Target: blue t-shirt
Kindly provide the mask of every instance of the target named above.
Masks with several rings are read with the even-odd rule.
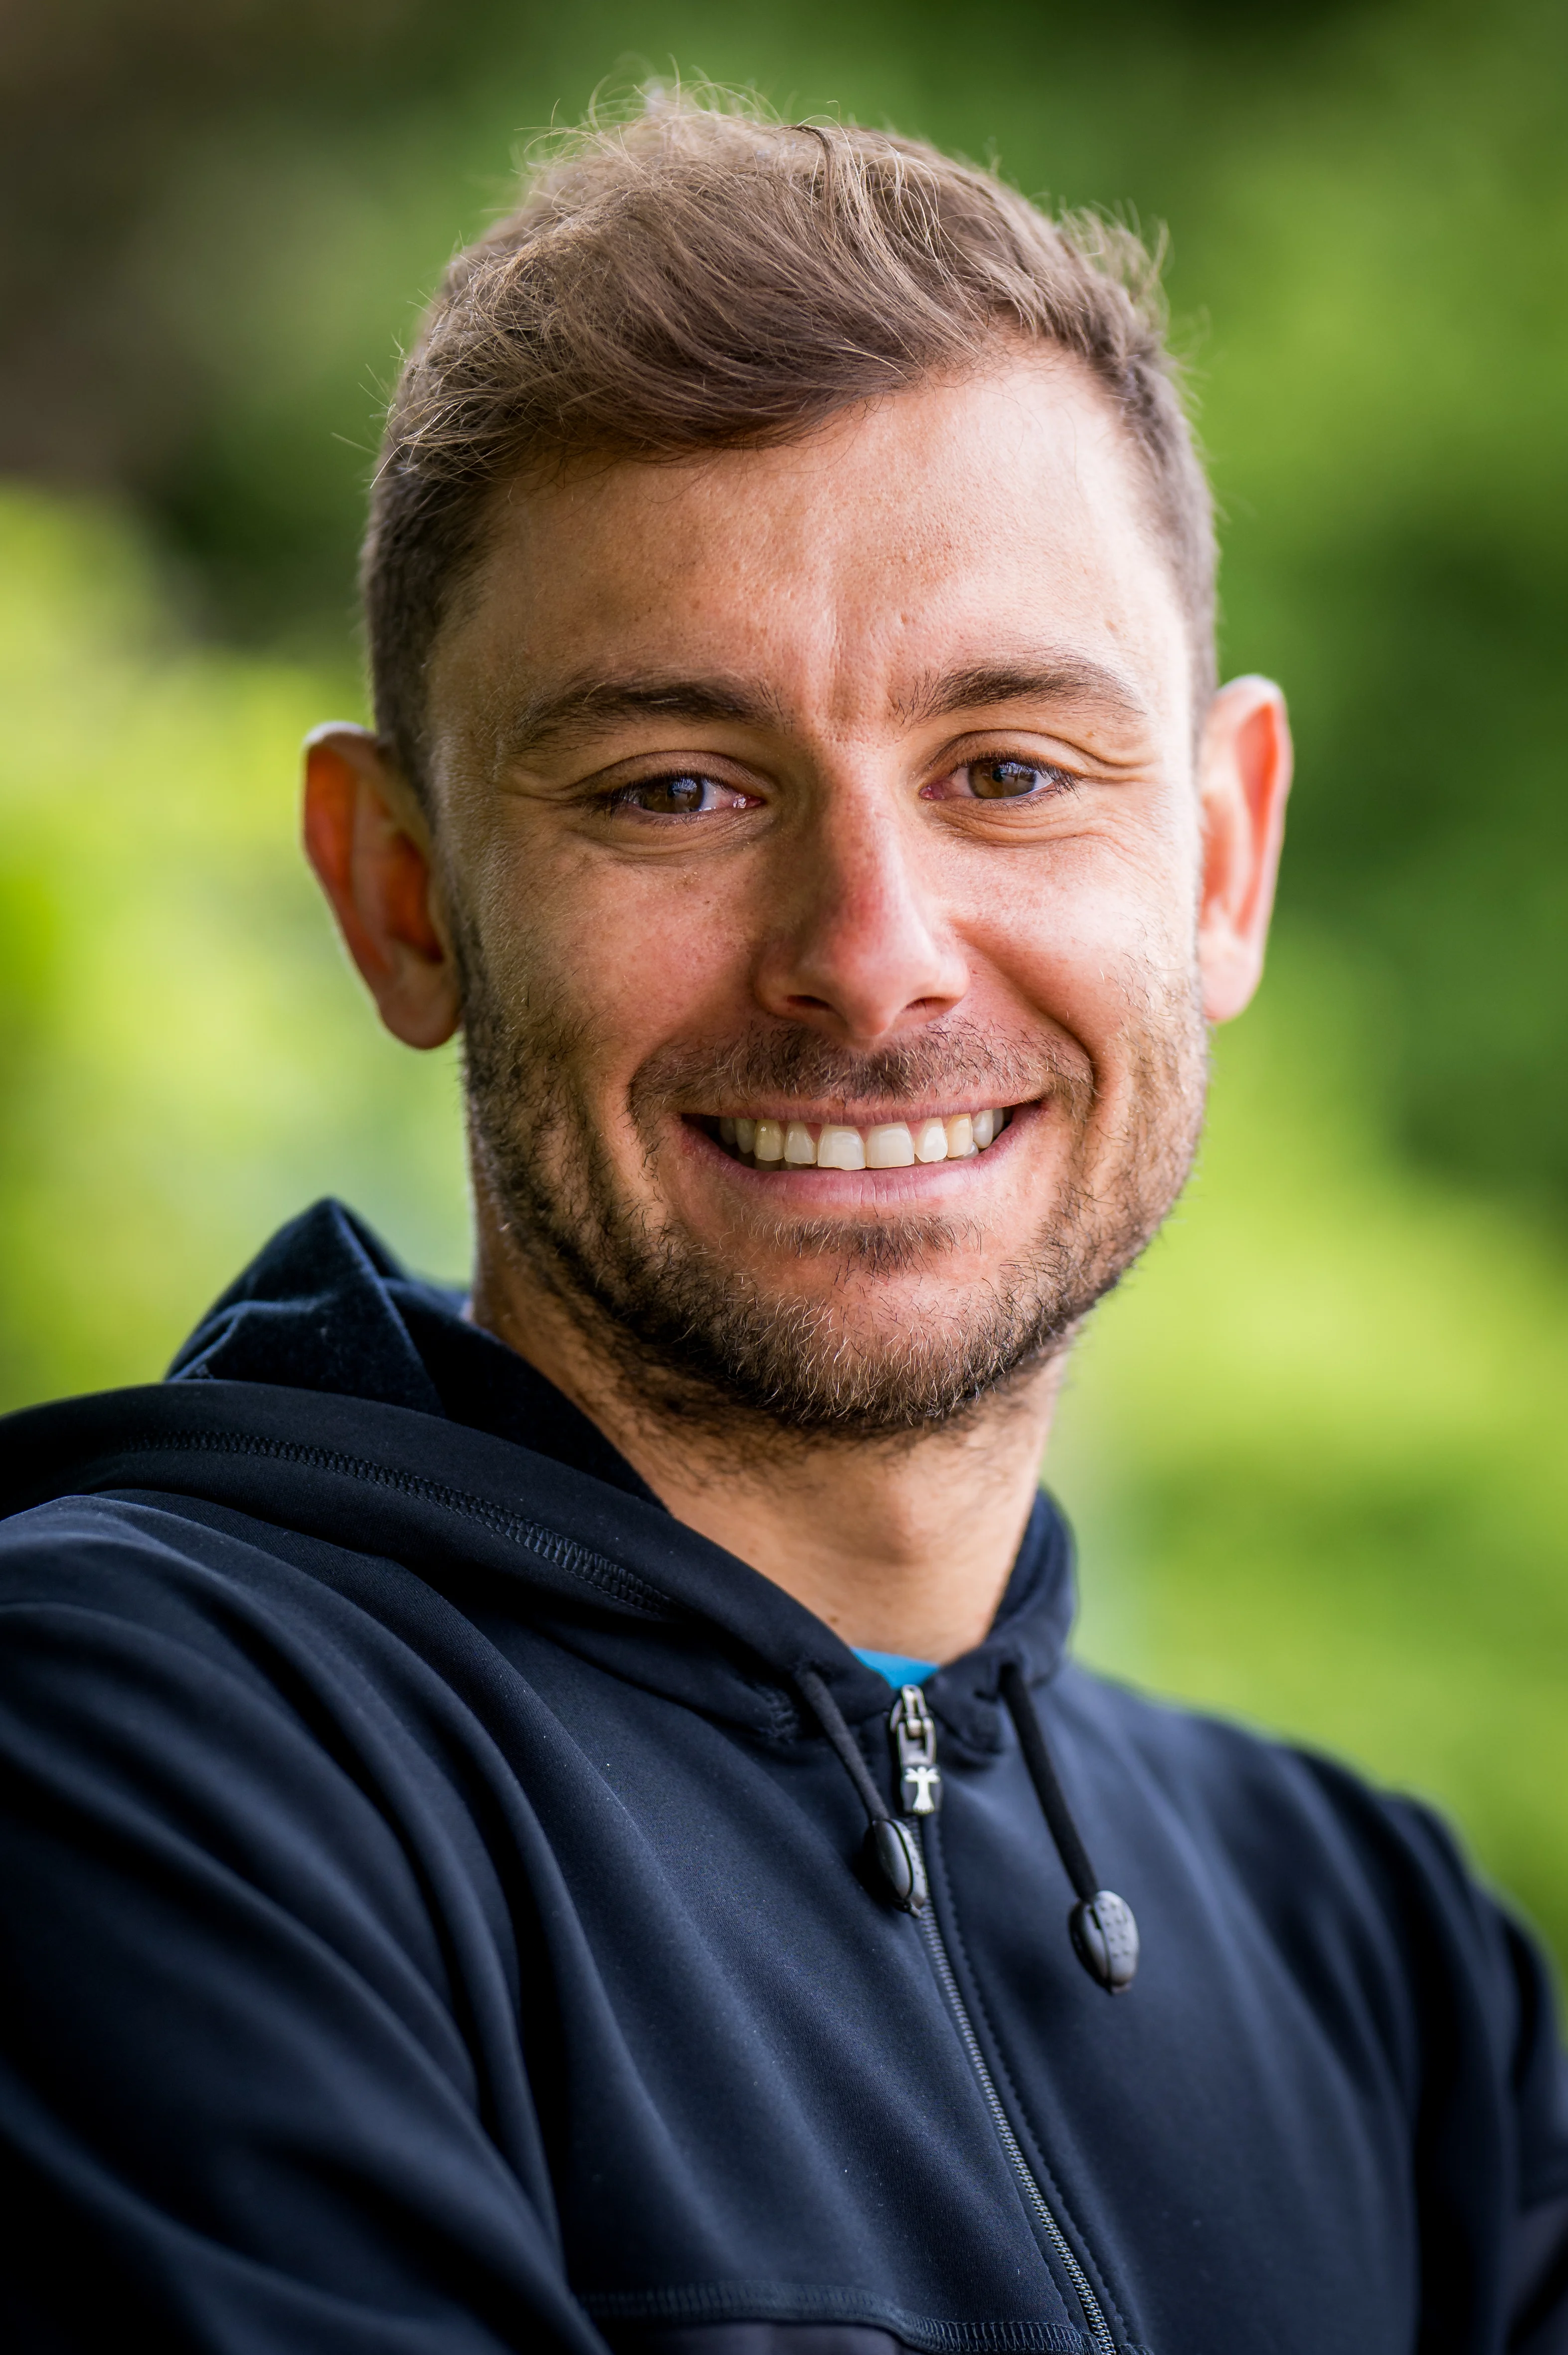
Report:
[[[907,1684],[922,1684],[935,1672],[939,1664],[907,1657],[859,1647],[852,1647],[859,1658],[886,1678],[891,1686],[899,1687]]]

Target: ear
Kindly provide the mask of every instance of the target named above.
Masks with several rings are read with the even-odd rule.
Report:
[[[450,937],[435,879],[429,828],[415,795],[374,736],[356,726],[329,723],[312,731],[304,743],[304,839],[307,855],[332,908],[347,947],[373,996],[385,1026],[402,1041],[421,1050],[442,1045],[457,1028],[462,1009]]]
[[[1200,763],[1203,862],[1198,932],[1198,955],[1206,1018],[1213,1022],[1227,1020],[1245,1009],[1261,977],[1283,837],[1285,805],[1293,771],[1293,749],[1284,698],[1279,688],[1263,677],[1243,677],[1228,684],[1215,696],[1207,719]]]

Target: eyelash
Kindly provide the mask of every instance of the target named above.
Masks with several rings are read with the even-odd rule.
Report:
[[[740,794],[744,802],[752,799],[740,789],[696,770],[677,770],[640,779],[612,791],[599,805],[607,811],[629,810],[635,815],[678,822],[685,818],[720,814],[704,811],[648,811],[640,807],[634,796],[687,783]]]
[[[939,790],[955,778],[990,769],[1027,772],[1041,783],[1044,789],[1033,788],[1017,794],[987,794],[974,793],[968,797],[976,802],[1010,803],[1036,805],[1042,801],[1077,792],[1083,780],[1074,773],[1054,762],[1003,751],[978,756],[958,765],[922,791],[926,798],[963,798],[944,794]]]

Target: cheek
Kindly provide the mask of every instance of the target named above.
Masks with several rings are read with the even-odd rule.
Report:
[[[1061,847],[1048,867],[1031,876],[1022,872],[991,895],[979,928],[987,961],[1012,995],[1076,1039],[1099,1067],[1117,1061],[1117,1043],[1147,1007],[1167,1004],[1193,964],[1195,885],[1179,843],[1150,836],[1135,841],[1120,838],[1085,839]]]
[[[486,881],[485,923],[491,970],[531,1029],[542,1022],[574,1044],[573,1060],[591,1088],[618,1089],[657,1047],[709,1032],[744,1007],[748,941],[728,893],[709,875],[656,862],[615,864],[566,847],[553,854],[498,859]]]

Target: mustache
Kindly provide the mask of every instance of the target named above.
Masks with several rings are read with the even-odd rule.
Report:
[[[976,1094],[987,1103],[1010,1106],[1053,1094],[1078,1116],[1085,1115],[1096,1093],[1093,1068],[1085,1051],[1065,1038],[1049,1036],[1018,1043],[968,1019],[937,1023],[869,1051],[858,1052],[801,1025],[752,1029],[719,1045],[671,1044],[654,1052],[638,1070],[629,1090],[634,1114],[657,1107],[706,1114],[729,1102],[824,1101],[850,1113],[858,1104],[878,1111],[901,1103],[942,1102]]]

